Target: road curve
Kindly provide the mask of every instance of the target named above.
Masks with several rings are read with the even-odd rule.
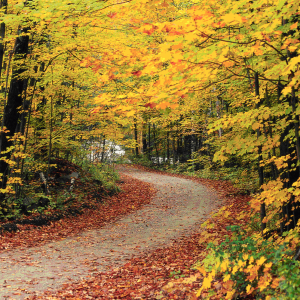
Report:
[[[151,251],[160,247],[167,246],[172,240],[182,236],[186,236],[198,230],[200,225],[207,214],[216,208],[221,202],[217,195],[202,185],[190,180],[138,170],[133,168],[120,166],[119,171],[124,174],[152,184],[158,192],[151,203],[132,213],[96,230],[85,231],[74,237],[23,250],[14,250],[0,254],[0,299],[25,299],[32,294],[39,294],[46,290],[57,289],[61,287],[63,283],[70,281],[76,281],[99,272],[103,272],[122,265],[133,256],[146,251]]]

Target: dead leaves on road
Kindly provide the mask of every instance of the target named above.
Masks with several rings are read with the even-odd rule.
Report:
[[[48,292],[42,298],[36,297],[31,299],[70,299],[74,300],[79,299],[144,299],[159,300],[174,299],[187,300],[208,299],[208,294],[204,293],[199,297],[195,296],[202,284],[203,274],[196,269],[192,268],[197,261],[201,261],[206,255],[206,245],[208,241],[223,239],[226,226],[230,224],[236,224],[236,214],[245,209],[249,200],[249,196],[242,196],[237,194],[235,189],[227,182],[198,179],[193,179],[218,192],[224,200],[225,204],[229,205],[235,203],[233,214],[225,218],[221,218],[217,215],[211,218],[208,223],[212,228],[206,230],[188,237],[177,240],[167,247],[132,259],[123,266],[104,273],[100,273],[80,282],[67,284],[60,290],[54,293]],[[217,280],[213,283],[216,293],[211,299],[219,299],[223,296],[226,289],[219,280]],[[176,176],[180,177],[189,178],[186,176]]]
[[[37,246],[53,241],[64,239],[68,237],[76,235],[85,230],[99,228],[119,217],[127,214],[150,202],[151,198],[155,195],[155,190],[150,184],[122,175],[120,186],[123,191],[118,194],[110,197],[106,197],[104,204],[95,202],[93,209],[84,207],[82,215],[68,217],[57,221],[51,222],[51,224],[46,226],[22,225],[18,225],[20,230],[15,233],[5,233],[0,236],[0,251]]]

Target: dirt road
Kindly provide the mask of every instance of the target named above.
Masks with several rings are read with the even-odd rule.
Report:
[[[75,237],[49,243],[40,247],[36,247],[23,250],[15,250],[0,254],[0,299],[25,299],[32,294],[38,294],[46,290],[60,288],[65,282],[78,280],[94,273],[105,271],[122,265],[133,256],[146,251],[151,251],[159,247],[166,246],[174,239],[184,235],[188,235],[197,230],[205,215],[214,209],[222,201],[205,187],[190,180],[143,171],[128,167],[119,167],[120,172],[146,182],[153,184],[157,193],[151,203],[136,211],[96,230],[85,231]]]

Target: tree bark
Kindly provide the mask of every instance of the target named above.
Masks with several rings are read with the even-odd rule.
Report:
[[[169,138],[169,130],[167,133],[167,162],[169,165],[170,161],[170,148],[169,141],[170,143]]]
[[[156,152],[157,162],[158,166],[160,164],[159,159],[159,154],[157,146],[157,143],[155,131],[155,124],[153,124],[153,134],[154,144]]]
[[[259,186],[261,187],[264,181],[263,167],[260,164],[262,160],[262,148],[261,144],[258,148],[258,156],[259,154],[258,160],[258,164],[259,182]],[[266,210],[265,203],[261,203],[260,209],[261,227],[262,235],[266,227],[266,223],[263,222],[263,220],[266,216]],[[255,94],[258,98],[259,96],[259,81],[258,72],[255,72]],[[257,137],[258,139],[261,135],[260,129],[257,129]],[[257,110],[259,107],[259,102],[256,106]]]
[[[5,36],[5,23],[2,22],[0,25],[0,79],[2,74],[2,69],[4,53],[4,47],[3,40]],[[3,13],[6,13],[7,5],[7,0],[1,0],[0,3],[0,8],[5,8],[5,12]]]
[[[134,133],[136,145],[135,148],[135,156],[138,156],[139,154],[138,139],[137,123],[137,121],[135,118],[134,123]]]
[[[143,127],[142,134],[142,138],[143,150],[142,148],[143,154],[146,154],[148,150],[147,143],[146,134],[145,130],[148,128],[145,128],[144,124]]]
[[[8,140],[8,136],[13,136],[16,131],[17,126],[20,118],[19,107],[21,107],[23,102],[23,92],[26,87],[27,79],[23,79],[19,78],[20,74],[21,74],[25,71],[25,67],[13,69],[11,82],[3,117],[4,118],[3,123],[6,128],[9,132],[5,133],[1,131],[0,142],[0,151],[5,151],[8,147],[12,146],[12,142]],[[17,61],[26,58],[28,51],[28,45],[29,39],[28,35],[18,36],[15,43],[14,60]],[[0,164],[0,171],[3,175],[2,186],[4,189],[6,186],[7,177],[8,171],[8,163],[1,159]],[[10,152],[5,155],[8,159],[10,156]],[[23,32],[27,33],[28,29],[24,29]],[[4,158],[4,155],[1,155],[1,158]]]
[[[151,125],[149,122],[148,127],[148,160],[151,161],[151,135],[150,137],[151,133]]]

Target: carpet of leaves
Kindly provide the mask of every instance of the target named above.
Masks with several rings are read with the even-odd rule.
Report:
[[[203,184],[213,191],[218,193],[223,200],[224,205],[232,205],[232,212],[228,218],[211,217],[209,221],[215,225],[213,229],[209,229],[199,233],[195,233],[190,236],[176,240],[170,245],[150,253],[146,253],[138,257],[133,258],[122,267],[103,272],[82,281],[66,284],[61,290],[54,292],[46,292],[41,296],[34,296],[30,299],[114,299],[184,299],[188,300],[207,299],[208,293],[202,293],[200,297],[196,297],[197,290],[201,287],[202,275],[198,270],[193,268],[194,264],[205,257],[206,253],[206,246],[205,239],[215,239],[222,240],[225,234],[229,234],[226,230],[226,226],[246,223],[248,220],[245,218],[238,220],[239,214],[250,208],[246,203],[250,200],[250,196],[244,195],[240,195],[236,189],[228,182],[213,180],[194,178],[182,175],[172,174],[172,176],[190,179],[194,180]],[[219,299],[223,298],[226,292],[226,287],[221,280],[216,279],[213,284],[216,294],[209,299]],[[127,202],[135,193],[139,193],[139,186],[132,190],[132,195],[127,197]],[[170,175],[160,171],[155,171],[139,167],[142,169],[153,172]]]
[[[75,235],[85,230],[99,228],[119,217],[127,214],[150,202],[155,193],[154,188],[149,184],[127,177],[129,176],[122,175],[118,184],[123,191],[113,196],[102,196],[101,202],[97,201],[92,197],[92,193],[87,195],[85,200],[89,202],[89,206],[82,208],[82,203],[73,203],[81,206],[81,214],[73,216],[69,215],[59,220],[51,222],[49,225],[39,226],[27,224],[23,225],[18,225],[19,230],[16,232],[4,232],[0,237],[0,252],[11,250],[17,248],[24,248],[28,247],[39,246],[48,242],[64,239]],[[78,190],[82,187],[79,185]]]

